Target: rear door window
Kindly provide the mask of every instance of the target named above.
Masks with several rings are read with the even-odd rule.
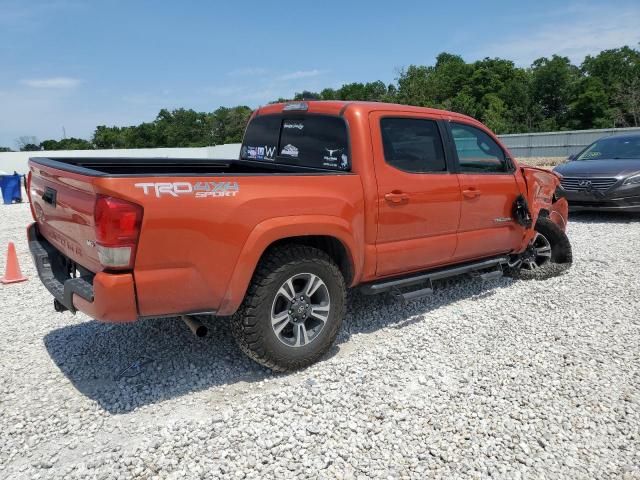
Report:
[[[442,142],[437,124],[434,120],[407,118],[382,118],[381,123],[381,130],[385,159],[387,163],[400,170],[413,173],[430,173],[446,171],[446,162]]]
[[[254,119],[248,126],[241,150],[241,159],[245,160],[262,161],[310,167],[345,171],[350,169],[349,147],[346,125],[342,118],[322,115],[308,115],[297,118],[278,115],[267,115]]]

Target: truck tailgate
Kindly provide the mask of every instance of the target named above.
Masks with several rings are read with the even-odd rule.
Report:
[[[91,177],[61,170],[31,162],[30,167],[31,176],[30,187],[30,196],[35,217],[38,224],[40,233],[61,252],[69,258],[90,271],[97,272],[103,269],[99,261],[95,244],[94,207],[96,199]]]

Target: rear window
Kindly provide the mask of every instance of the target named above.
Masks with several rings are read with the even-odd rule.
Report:
[[[242,160],[260,161],[345,171],[350,169],[350,164],[347,129],[344,120],[338,117],[319,115],[307,115],[298,118],[278,115],[266,115],[257,117],[250,122],[244,138],[240,156]]]

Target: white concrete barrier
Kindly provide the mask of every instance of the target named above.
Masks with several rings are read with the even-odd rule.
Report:
[[[88,150],[33,151],[29,152],[0,152],[0,174],[11,174],[15,172],[25,174],[28,170],[28,158],[33,157],[43,157],[56,158],[65,157],[70,158],[77,157],[110,158],[114,157],[155,158],[200,158],[223,159],[238,159],[241,144],[226,144],[209,147],[185,148],[160,148],[126,149]]]

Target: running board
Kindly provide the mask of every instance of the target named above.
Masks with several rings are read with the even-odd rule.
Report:
[[[483,273],[479,275],[480,277],[483,281],[487,281],[497,279],[503,277],[503,272],[501,266],[499,269],[492,271]]]
[[[405,304],[409,303],[408,302],[429,296],[433,294],[433,289],[432,285],[430,281],[428,281],[428,286],[424,288],[406,292],[402,292],[399,288],[395,288],[391,291],[394,298],[401,301]]]
[[[428,295],[432,292],[432,288],[424,288],[414,291],[400,294],[399,289],[427,283],[429,284],[434,281],[491,268],[496,268],[495,271],[487,272],[479,275],[484,280],[499,278],[503,275],[502,270],[502,265],[508,263],[508,257],[497,257],[473,263],[460,264],[450,267],[433,270],[420,274],[414,274],[410,276],[385,280],[373,283],[369,283],[360,287],[360,291],[366,295],[370,295],[389,292],[394,290],[398,292],[397,296],[401,296],[406,300],[418,298]]]

